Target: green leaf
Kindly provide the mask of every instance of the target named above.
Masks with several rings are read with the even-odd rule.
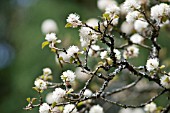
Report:
[[[68,23],[64,26],[67,28],[72,27],[72,24],[70,23]]]
[[[82,49],[85,51],[88,49],[85,47]]]
[[[56,50],[52,48],[51,47],[51,51],[55,53],[56,53]]]
[[[108,13],[104,13],[103,16],[103,18],[110,20],[110,18]]]
[[[95,26],[94,29],[97,30],[98,30],[98,26]]]
[[[119,18],[119,16],[117,15],[115,15],[114,18]]]
[[[162,20],[163,23],[167,21],[168,18],[165,16],[164,17],[163,15]]]
[[[63,57],[60,57],[57,59],[63,61]]]
[[[79,102],[77,106],[79,107],[83,105],[85,103],[83,102]]]
[[[48,41],[44,41],[42,44],[42,50],[45,46],[49,45],[49,42]]]
[[[32,87],[35,91],[40,92],[40,89],[36,87]]]
[[[36,98],[32,98],[31,102],[32,100],[32,104],[33,103],[38,99]]]
[[[72,62],[76,59],[72,57],[70,59],[70,63],[74,63]]]
[[[55,102],[52,103],[52,108],[54,108],[55,107],[57,103]]]
[[[71,89],[68,89],[70,90],[66,93],[69,94],[74,91],[71,87]]]
[[[31,99],[29,98],[25,99],[27,100],[28,103],[29,101],[29,104]]]

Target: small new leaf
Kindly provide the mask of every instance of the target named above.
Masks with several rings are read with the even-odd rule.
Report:
[[[72,27],[72,24],[70,23],[68,23],[64,26],[67,28]]]
[[[68,89],[70,90],[66,93],[69,94],[74,91],[71,87],[71,89]]]
[[[45,46],[49,45],[49,42],[48,41],[44,41],[42,44],[42,50]]]
[[[51,48],[51,51],[55,53],[56,53],[56,49]]]
[[[57,103],[55,102],[52,103],[52,108],[54,108],[55,107]]]
[[[109,14],[108,13],[104,13],[103,16],[104,19],[110,20]]]
[[[29,104],[31,99],[29,98],[28,98],[26,99]]]

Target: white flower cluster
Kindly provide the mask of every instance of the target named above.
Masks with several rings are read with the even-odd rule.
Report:
[[[68,55],[64,52],[58,52],[59,56],[60,59],[62,56],[62,60],[59,60],[63,63],[64,62],[70,62],[70,56]],[[58,59],[59,61],[57,54],[55,58],[55,59],[58,64],[59,64],[59,62]]]
[[[132,23],[139,19],[141,15],[140,12],[136,11],[131,11],[133,12],[129,12],[126,17],[126,21],[129,23]]]
[[[77,67],[75,72],[76,76],[76,78],[80,80],[81,81],[86,81],[90,76],[90,75],[84,72],[81,71],[83,71],[82,68],[78,67]]]
[[[130,11],[134,11],[136,9],[140,9],[141,5],[139,4],[138,0],[126,0],[124,3],[124,8],[129,12]]]
[[[100,54],[101,59],[104,59],[108,57],[108,52],[106,51],[102,51]]]
[[[100,46],[96,45],[91,45],[91,49],[90,47],[88,54],[91,58],[91,56],[96,56],[94,55],[98,56],[98,51],[100,50]]]
[[[112,20],[111,24],[113,25],[117,25],[118,23],[120,11],[120,9],[117,5],[113,4],[109,5],[105,10],[105,14],[108,14],[111,20]]]
[[[91,107],[89,113],[104,113],[103,108],[99,105],[95,105]]]
[[[127,23],[129,22],[124,21],[121,26],[121,30],[122,32],[128,34],[126,35],[130,35],[133,31],[134,28],[132,23]]]
[[[63,81],[64,82],[73,82],[74,81],[76,76],[75,73],[70,70],[66,70],[68,71],[63,72],[61,76],[61,78]]]
[[[114,50],[115,56],[117,59],[118,60],[122,59],[121,58],[121,52],[119,50],[115,49]]]
[[[51,107],[46,103],[43,103],[39,108],[39,113],[50,113],[50,111]]]
[[[156,69],[157,67],[158,69],[159,63],[159,62],[157,58],[151,58],[147,60],[146,67],[148,71],[152,71]]]
[[[53,104],[51,103],[55,102],[52,96],[54,94],[51,92],[47,94],[45,99],[48,104]]]
[[[98,26],[98,24],[99,20],[95,18],[90,18],[92,19],[88,19],[86,22],[86,24],[92,27]]]
[[[148,24],[144,18],[142,17],[141,13],[137,11],[132,11],[134,12],[129,12],[126,17],[126,21],[129,23],[134,23],[134,28],[137,32],[141,32],[147,28]]]
[[[44,76],[45,75],[49,75],[53,73],[52,72],[50,68],[44,68],[43,71]]]
[[[91,97],[92,95],[92,91],[88,89],[86,89],[84,93],[84,96],[87,97]]]
[[[93,44],[98,40],[98,36],[96,32],[90,28],[86,27],[81,27],[81,29],[79,31],[80,40],[82,48],[83,47],[86,47],[90,44],[91,40]]]
[[[151,17],[155,20],[160,23],[165,22],[167,22],[165,21],[169,18],[167,17],[170,17],[170,5],[164,4],[166,3],[161,3],[161,4],[153,6],[151,9]]]
[[[105,59],[109,60],[108,57],[109,59],[108,55],[108,51],[104,50],[106,51],[102,51],[100,54],[101,59]],[[115,49],[113,51],[115,54],[116,59],[119,60],[121,59],[121,52],[119,50]]]
[[[47,89],[47,84],[44,80],[38,79],[36,79],[34,83],[34,85],[38,88],[42,90]]]
[[[154,102],[150,102],[152,103],[146,105],[144,109],[146,111],[150,113],[154,113],[155,110],[156,112],[157,107],[155,103]]]
[[[162,86],[168,89],[170,89],[170,76],[165,75],[163,76],[162,76],[160,80],[162,85]]]
[[[143,42],[144,38],[140,35],[137,33],[133,34],[130,38],[130,41],[137,44],[141,44]]]
[[[57,38],[55,33],[50,33],[46,34],[45,40],[47,40],[49,42],[55,42]]]
[[[79,20],[80,18],[80,16],[76,14],[72,14],[74,13],[70,14],[69,15],[66,21],[67,21],[67,23],[71,24],[73,28],[77,27],[83,23]]]
[[[62,102],[64,98],[63,99],[64,95],[65,97],[66,91],[60,88],[56,88],[54,92],[53,90],[52,96],[53,100],[57,103]]]
[[[70,46],[67,50],[67,55],[70,57],[79,52],[79,48],[78,47],[73,45],[74,46]]]
[[[55,45],[54,47],[55,43],[61,43],[61,40],[57,40],[56,34],[54,33],[49,33],[47,34],[46,35],[45,40],[46,40],[50,43],[49,46],[51,48],[55,48]]]
[[[77,110],[77,109],[74,104],[67,104],[69,105],[65,105],[63,112],[63,113],[78,113]],[[71,111],[72,111],[73,112],[71,112]]]
[[[45,20],[44,20],[41,26],[41,29],[44,34],[51,33],[52,32],[57,33],[58,32],[58,28],[57,25],[55,21],[51,19],[47,19]]]
[[[133,58],[138,56],[139,52],[139,48],[138,48],[134,45],[127,47],[127,49],[123,52],[123,56],[126,60],[128,58]]]
[[[110,5],[117,5],[117,2],[114,0],[98,0],[97,3],[98,8],[103,11]]]
[[[144,20],[136,20],[134,24],[134,29],[138,32],[140,33],[141,32],[146,29],[149,24]]]

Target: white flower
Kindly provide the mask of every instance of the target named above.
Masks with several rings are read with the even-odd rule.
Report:
[[[95,32],[91,29],[87,27],[81,27],[81,29],[79,31],[80,40],[82,48],[83,47],[87,46],[91,43],[89,42],[93,40],[93,44],[97,41],[98,37],[96,33],[97,32]]]
[[[92,95],[92,91],[88,89],[86,89],[84,93],[84,96],[87,97],[91,97]]]
[[[130,11],[134,11],[136,9],[140,9],[141,6],[137,0],[126,0],[124,3],[124,5],[125,9],[129,12]]]
[[[70,70],[66,70],[68,71],[63,72],[61,76],[61,78],[65,83],[65,81],[72,82],[74,81],[76,76],[75,73],[74,73]]]
[[[117,5],[113,4],[110,4],[107,8],[106,6],[105,13],[111,14],[115,14],[119,15],[120,11],[120,9]]]
[[[133,46],[130,46],[124,51],[123,56],[125,59],[129,58],[133,58],[138,56],[139,52],[139,50],[136,46],[132,45]]]
[[[49,105],[47,103],[43,103],[39,108],[39,113],[50,113],[50,109],[51,109]]]
[[[115,4],[113,5],[117,5],[117,2],[114,0],[98,0],[97,3],[98,8],[103,11],[110,5]]]
[[[114,50],[115,56],[119,61],[121,58],[121,52],[119,50],[115,49]]]
[[[74,29],[76,26],[77,28],[77,26],[82,24],[83,23],[79,20],[80,18],[80,16],[76,14],[72,14],[74,13],[70,14],[69,15],[66,21],[72,25]]]
[[[77,53],[78,53],[79,49],[78,47],[73,45],[74,46],[70,46],[67,50],[68,57],[69,55],[70,57]]]
[[[66,62],[70,62],[70,56],[68,55],[64,52],[58,52],[59,56],[59,58],[62,57],[62,60],[60,60],[63,64],[64,60]],[[59,64],[58,58],[57,54],[55,57],[55,61]]]
[[[78,113],[77,110],[77,109],[74,104],[67,104],[69,105],[65,105],[63,112],[64,113],[70,113],[70,112],[73,113]],[[74,110],[73,111],[73,109],[74,109]],[[73,112],[71,112],[71,111],[72,111]]]
[[[99,51],[100,50],[100,46],[96,45],[91,45],[91,48],[95,51]]]
[[[92,19],[88,19],[86,22],[86,24],[92,27],[98,26],[98,24],[99,20],[95,18],[90,18]]]
[[[125,7],[124,6],[123,2],[121,5],[120,3],[120,14],[122,15],[126,15],[128,13]]]
[[[136,109],[128,108],[124,109],[126,108],[124,108],[120,110],[119,113],[146,113],[140,108],[134,108]]]
[[[133,24],[131,23],[129,23],[125,21],[126,22],[123,22],[121,26],[121,30],[122,32],[128,34],[126,35],[130,35],[132,32],[134,28],[133,29]]]
[[[113,25],[117,25],[119,20],[119,17],[118,16],[114,14],[115,15],[111,16],[112,21],[111,24]]]
[[[134,110],[133,108],[133,113],[146,113],[142,110],[144,109],[139,108],[135,108]]]
[[[146,27],[147,29],[148,23],[147,22],[140,20],[136,20],[134,24],[134,29],[138,32],[142,32]]]
[[[142,36],[137,33],[133,35],[130,37],[130,39],[133,43],[140,44],[141,44],[144,39]]]
[[[36,79],[34,83],[35,86],[40,89],[43,90],[47,88],[47,83],[44,81],[40,79]]]
[[[54,20],[50,19],[45,19],[47,20],[44,20],[41,26],[41,29],[44,34],[45,34],[52,32],[56,32],[54,33],[58,32],[58,28],[56,22]]]
[[[147,60],[146,67],[148,71],[152,71],[157,68],[158,68],[159,64],[159,62],[157,58],[151,58]]]
[[[120,110],[119,113],[133,113],[133,110],[130,108],[125,108],[127,109],[124,108]]]
[[[64,95],[65,97],[66,91],[60,88],[56,88],[54,92],[53,90],[52,96],[53,100],[57,103],[62,102],[64,98],[63,99]]]
[[[132,11],[134,12],[129,12],[126,16],[126,20],[128,23],[132,23],[136,20],[140,18],[140,12],[136,11]]]
[[[57,38],[55,33],[50,33],[46,34],[46,35],[45,39],[49,42],[55,42]]]
[[[170,89],[170,76],[165,75],[163,76],[162,76],[160,80],[162,85],[162,86],[168,89]]]
[[[52,72],[50,68],[44,68],[43,71],[44,76],[45,75],[49,75],[53,73]]]
[[[170,15],[170,6],[164,3],[161,3],[161,4],[153,6],[151,9],[151,16],[153,19],[158,21],[159,22],[163,21],[161,20],[167,18],[166,21]],[[166,20],[162,20],[164,21]]]
[[[104,51],[100,53],[101,59],[103,59],[107,58],[107,53],[108,55],[107,51]]]
[[[53,96],[52,98],[53,92],[52,94],[51,92],[47,94],[45,99],[48,104],[52,104],[54,101]]]
[[[91,45],[91,49],[90,47],[88,54],[90,56],[98,55],[98,51],[100,50],[100,46],[96,45]]]
[[[157,108],[156,104],[154,102],[150,102],[152,103],[146,105],[144,109],[144,110],[148,112],[153,113]]]
[[[90,76],[90,75],[84,72],[82,72],[82,68],[78,67],[77,67],[75,72],[76,74],[76,78],[82,81],[86,81]]]
[[[104,113],[103,108],[99,105],[95,105],[91,107],[89,113]]]

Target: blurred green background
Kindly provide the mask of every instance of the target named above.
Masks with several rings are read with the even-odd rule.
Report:
[[[59,71],[60,67],[56,64],[54,53],[53,55],[47,47],[43,51],[41,48],[41,44],[44,40],[44,36],[41,31],[41,24],[44,20],[49,18],[54,19],[57,23],[59,30],[58,37],[63,41],[64,41],[66,46],[72,44],[77,44],[79,40],[78,34],[78,30],[69,29],[65,29],[66,19],[69,13],[75,12],[80,15],[82,20],[86,20],[90,18],[95,18],[99,17],[102,13],[97,7],[97,0],[1,0],[0,7],[0,89],[0,113],[34,113],[38,112],[37,110],[29,111],[25,111],[21,109],[27,105],[26,98],[29,97],[33,97],[37,94],[31,88],[36,77],[42,74],[42,69],[46,67],[50,67],[53,71],[53,75],[59,78],[58,74],[62,72]],[[166,47],[170,48],[169,41],[170,37],[169,30],[162,30],[160,38],[162,40],[159,40],[162,45],[162,47]],[[170,56],[170,52],[165,52],[162,57],[163,58]],[[168,60],[170,59],[166,59],[166,65],[169,65]],[[165,51],[169,51],[167,48]]]

